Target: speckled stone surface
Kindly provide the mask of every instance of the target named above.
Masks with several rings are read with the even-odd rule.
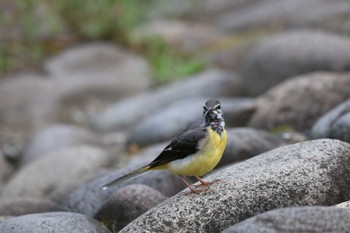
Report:
[[[59,232],[82,233],[111,233],[104,226],[97,221],[84,215],[75,213],[61,212],[52,212],[48,213],[36,214],[24,215],[19,217],[9,218],[1,222],[0,223],[0,232],[13,233],[36,233]]]
[[[340,203],[336,205],[335,206],[335,207],[344,208],[350,208],[350,201],[347,201]]]
[[[322,233],[333,233],[348,232],[350,228],[350,209],[343,209],[332,207],[310,206],[302,207],[286,208],[269,211],[248,219],[225,230],[221,233],[297,233],[309,233],[313,232]]]
[[[278,148],[222,170],[206,178],[207,180],[218,179],[222,181],[212,185],[205,193],[186,195],[188,189],[168,199],[155,208],[145,213],[125,227],[121,232],[218,232],[227,228],[240,221],[257,214],[280,207],[308,205],[333,205],[342,201],[350,194],[350,170],[346,168],[350,165],[350,145],[341,141],[328,139],[324,139],[295,144]]]

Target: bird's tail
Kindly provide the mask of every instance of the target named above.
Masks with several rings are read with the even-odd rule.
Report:
[[[113,180],[103,186],[102,187],[103,190],[105,190],[117,184],[125,181],[136,177],[144,173],[149,171],[150,166],[144,166],[127,174],[123,176]]]

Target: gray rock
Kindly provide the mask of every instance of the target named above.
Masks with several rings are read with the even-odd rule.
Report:
[[[136,158],[120,170],[110,172],[77,189],[63,199],[62,198],[60,206],[62,206],[69,211],[82,213],[92,217],[94,216],[104,203],[113,193],[118,191],[119,189],[132,184],[141,184],[146,185],[158,191],[166,196],[172,196],[186,187],[179,177],[167,171],[151,171],[143,175],[117,185],[107,190],[102,190],[102,186],[114,179],[119,177],[131,171],[147,164],[153,160],[161,151],[164,147],[164,144],[152,146],[134,157]]]
[[[111,228],[115,231],[119,231],[129,223],[135,219],[142,214],[166,199],[166,197],[162,194],[156,190],[144,185],[130,185],[123,188],[112,194],[94,217],[96,219],[103,222],[112,222],[112,226]]]
[[[347,201],[340,203],[336,205],[335,206],[335,207],[342,208],[350,208],[350,201]]]
[[[51,213],[30,214],[17,217],[9,218],[1,222],[0,221],[0,226],[1,232],[12,233],[36,233],[59,232],[82,233],[111,233],[104,226],[95,220],[84,215],[79,214],[75,213],[61,212],[49,212]]]
[[[290,206],[315,205],[333,205],[343,200],[350,194],[350,171],[344,164],[350,164],[350,144],[335,140],[323,139],[281,147],[224,169],[206,178],[208,180],[220,179],[222,181],[212,185],[205,193],[185,195],[188,190],[168,199],[139,217],[124,228],[121,232],[189,232],[218,232],[244,219],[262,212],[278,208]]]
[[[210,70],[180,82],[174,83],[170,85],[162,87],[149,93],[144,93],[118,102],[110,107],[92,122],[92,126],[96,129],[103,131],[111,131],[115,130],[128,129],[134,126],[147,116],[176,101],[187,98],[197,96],[213,97],[222,96],[232,96],[239,95],[241,91],[239,78],[234,74],[228,72],[215,70]]]
[[[64,122],[72,122],[81,125],[89,125],[90,119],[105,109],[112,101],[142,92],[151,86],[150,67],[144,59],[138,56],[125,51],[118,47],[111,44],[99,43],[91,43],[70,49],[48,60],[46,66],[51,79],[55,82],[57,89],[59,101],[61,105],[59,119]]]
[[[57,205],[57,204],[49,200],[44,199],[40,199],[28,198],[24,197],[24,198],[5,200],[0,201],[0,215],[7,216],[16,216],[34,213],[48,212],[55,211],[59,211],[60,209]]]
[[[53,198],[56,192],[63,190],[76,180],[86,173],[98,170],[110,163],[111,159],[109,155],[100,149],[95,147],[82,145],[78,146],[51,152],[53,154],[28,164],[22,168],[14,175],[10,179],[3,189],[0,198],[28,197],[39,198],[44,197],[49,198]]]
[[[99,145],[98,138],[86,129],[78,127],[73,125],[68,125],[58,124],[56,125],[52,125],[41,130],[34,135],[33,138],[23,156],[21,161],[21,165],[24,165],[37,159],[42,157],[44,155],[52,155],[54,154],[49,152],[56,151],[63,148],[79,145],[88,144]]]
[[[132,144],[143,146],[165,141],[171,140],[188,127],[192,123],[201,119],[202,113],[202,107],[209,98],[201,97],[197,97],[178,101],[168,107],[164,107],[159,113],[155,113],[139,123],[132,133],[128,136],[127,144],[131,145]],[[237,126],[238,122],[235,121],[235,114],[244,107],[251,104],[252,100],[248,98],[218,98],[222,103],[227,126]]]
[[[276,135],[282,139],[286,144],[290,144],[294,143],[307,141],[309,138],[308,136],[302,133],[294,131],[291,131],[291,130],[287,128],[288,129],[283,130],[283,127],[282,129],[279,133],[277,129],[277,132],[274,134]]]
[[[313,138],[333,138],[345,141],[350,142],[350,98],[348,100],[340,104],[324,115],[314,124],[311,134]]]
[[[350,227],[350,210],[331,207],[312,206],[308,207],[299,207],[279,209],[266,212],[253,217],[239,223],[221,232],[223,233],[280,233],[311,232],[323,233],[338,232],[347,232]]]
[[[191,6],[181,12],[181,16],[186,18],[193,19],[200,21],[207,21],[212,22],[219,17],[227,12],[237,9],[235,10],[239,12],[243,7],[243,9],[250,6],[252,2],[254,2],[253,6],[258,4],[252,0],[243,0],[245,1],[239,0],[204,0],[200,2],[192,2]]]
[[[326,0],[295,0],[291,1],[287,0],[266,0],[257,2],[255,1],[240,1],[238,0],[236,4],[230,4],[233,6],[224,10],[226,13],[219,14],[216,20],[211,17],[207,17],[207,20],[212,19],[216,25],[223,30],[228,32],[232,32],[252,30],[257,30],[262,28],[266,30],[271,29],[279,30],[287,28],[323,28],[336,29],[344,31],[346,30],[346,23],[340,22],[342,17],[348,13],[350,9],[350,5],[348,1],[341,0],[337,0],[330,2]],[[202,13],[203,18],[207,16]],[[332,23],[331,21],[337,21]],[[213,2],[213,0],[208,0]]]
[[[248,159],[252,157],[273,149],[277,147],[281,146],[285,144],[283,140],[277,136],[270,133],[266,131],[249,128],[233,128],[231,129],[227,129],[228,139],[227,145],[224,153],[221,160],[218,165],[218,167]]]
[[[46,124],[55,120],[57,111],[57,106],[56,91],[54,83],[50,80],[48,80],[41,76],[33,74],[27,75],[18,75],[15,77],[11,77],[6,80],[1,82],[0,89],[0,123],[18,128],[22,128],[36,129],[46,125]]]
[[[292,31],[264,39],[254,47],[241,67],[243,85],[250,94],[256,95],[262,93],[271,87],[291,77],[315,71],[333,71],[338,72],[350,70],[350,41],[348,38],[329,33],[317,31]]]
[[[106,91],[112,96],[122,96],[134,94],[144,90],[152,85],[149,76],[150,68],[146,61],[140,57],[130,53],[112,44],[100,43],[90,43],[70,49],[47,60],[45,67],[52,79],[58,80],[62,87],[65,99],[72,95],[77,95],[82,94],[89,95],[99,93],[107,95]]]
[[[255,128],[270,129],[283,126],[287,126],[300,131],[309,130],[321,115],[327,112],[335,106],[350,97],[350,74],[316,73],[312,73],[285,81],[262,96],[257,100],[257,108],[248,125]]]
[[[8,162],[5,158],[4,154],[0,151],[0,186],[1,186],[5,183],[15,170],[13,165]]]

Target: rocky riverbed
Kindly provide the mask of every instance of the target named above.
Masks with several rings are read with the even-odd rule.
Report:
[[[350,228],[350,50],[349,25],[350,2],[343,0],[328,1],[324,0],[273,0],[251,1],[204,0],[184,5],[146,24],[136,31],[141,38],[156,34],[177,50],[201,55],[209,64],[203,71],[183,80],[160,86],[155,85],[147,59],[116,44],[101,42],[91,42],[77,45],[48,58],[37,72],[12,74],[1,81],[0,89],[0,233],[49,232],[220,232],[348,232]],[[228,144],[218,168],[204,178],[221,180],[202,193],[187,195],[188,190],[178,177],[166,171],[153,171],[106,190],[100,189],[105,183],[153,160],[172,139],[191,123],[200,117],[205,100],[215,97],[222,102],[228,135]]]

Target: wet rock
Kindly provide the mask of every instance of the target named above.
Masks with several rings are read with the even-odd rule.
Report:
[[[315,123],[312,129],[311,133],[313,138],[332,138],[342,140],[350,143],[350,98],[348,100],[340,104],[324,115]]]
[[[273,149],[286,144],[281,138],[266,131],[249,128],[234,128],[230,129],[227,129],[228,139],[227,145],[224,153],[221,160],[218,165],[218,167],[226,165],[248,159],[252,157]]]
[[[191,124],[201,119],[202,115],[202,105],[209,99],[204,97],[198,97],[178,101],[168,107],[165,107],[157,113],[155,113],[139,123],[133,132],[129,135],[127,144],[131,145],[133,144],[141,146],[144,146],[173,139]],[[242,108],[251,104],[252,100],[248,98],[219,98],[224,108],[224,114],[227,126],[237,126],[240,122],[236,121],[235,118],[236,113]]]
[[[219,96],[233,96],[237,95],[241,92],[239,82],[239,78],[233,74],[228,72],[215,70],[210,70],[187,79],[167,86],[165,86],[151,92],[143,94],[122,100],[111,106],[94,120],[92,124],[95,129],[102,131],[109,131],[127,129],[131,128],[147,116],[154,113],[173,102],[190,97],[199,96],[205,96],[209,98]]]
[[[0,221],[0,226],[1,232],[14,233],[38,233],[57,232],[68,232],[75,233],[79,232],[94,233],[111,233],[104,226],[97,221],[84,215],[79,214],[75,213],[61,212],[49,212],[51,213],[30,214],[17,217],[9,218],[1,222]]]
[[[308,206],[306,207],[299,207],[279,209],[260,214],[239,223],[221,232],[224,233],[261,233],[265,232],[278,233],[311,232],[325,233],[332,232],[346,232],[350,227],[350,210],[332,207]]]
[[[24,197],[24,198],[5,200],[0,201],[0,215],[7,216],[16,216],[34,213],[48,212],[55,211],[59,211],[60,209],[57,205],[57,204],[49,200],[44,199],[40,199],[28,198]]]
[[[81,176],[89,172],[95,171],[108,165],[111,160],[110,156],[99,148],[81,145],[78,146],[51,152],[54,154],[45,156],[41,159],[28,164],[20,169],[8,182],[4,187],[0,196],[2,199],[18,197],[28,197],[39,198],[44,197],[49,198],[53,198],[56,192],[64,190],[67,187]]]
[[[111,195],[98,212],[94,217],[96,219],[103,222],[107,221],[113,225],[111,228],[115,231],[119,231],[120,230],[133,220],[142,214],[166,199],[166,197],[162,194],[156,190],[144,185],[130,185],[120,189],[116,192]]]
[[[111,188],[106,190],[102,190],[102,186],[114,179],[126,174],[131,171],[147,164],[153,160],[161,151],[164,147],[164,143],[147,149],[134,157],[136,158],[120,170],[110,172],[77,189],[63,199],[62,200],[60,206],[62,206],[69,211],[82,213],[90,216],[94,216],[109,197],[120,189],[132,184],[141,184],[146,185],[158,191],[166,196],[171,196],[182,190],[185,186],[181,179],[177,176],[167,171],[151,171],[133,179],[116,185]]]
[[[349,86],[350,88],[350,74],[316,73],[293,78],[282,83],[261,96],[257,101],[257,107],[248,125],[252,127],[264,129],[271,129],[283,126],[287,126],[299,131],[309,130],[318,118],[338,104],[350,98]]]
[[[168,199],[139,217],[124,228],[120,232],[143,232],[147,231],[154,232],[218,232],[225,229],[242,220],[262,212],[283,207],[309,205],[333,205],[340,202],[350,194],[350,171],[343,165],[350,164],[350,144],[335,140],[323,139],[281,147],[219,171],[205,179],[210,180],[218,179],[222,181],[212,185],[205,193],[185,195],[188,189]]]
[[[260,94],[279,83],[291,77],[315,71],[333,71],[338,72],[350,70],[350,39],[334,34],[318,31],[291,31],[268,38],[258,43],[251,51],[252,51],[247,57],[241,70],[243,85],[248,92],[254,95]]]
[[[56,125],[52,125],[43,129],[34,135],[32,140],[29,145],[21,161],[22,166],[37,159],[42,157],[44,155],[54,155],[54,153],[49,153],[60,149],[72,146],[87,144],[98,145],[98,141],[97,137],[87,130],[73,125],[68,125],[58,124]]]

